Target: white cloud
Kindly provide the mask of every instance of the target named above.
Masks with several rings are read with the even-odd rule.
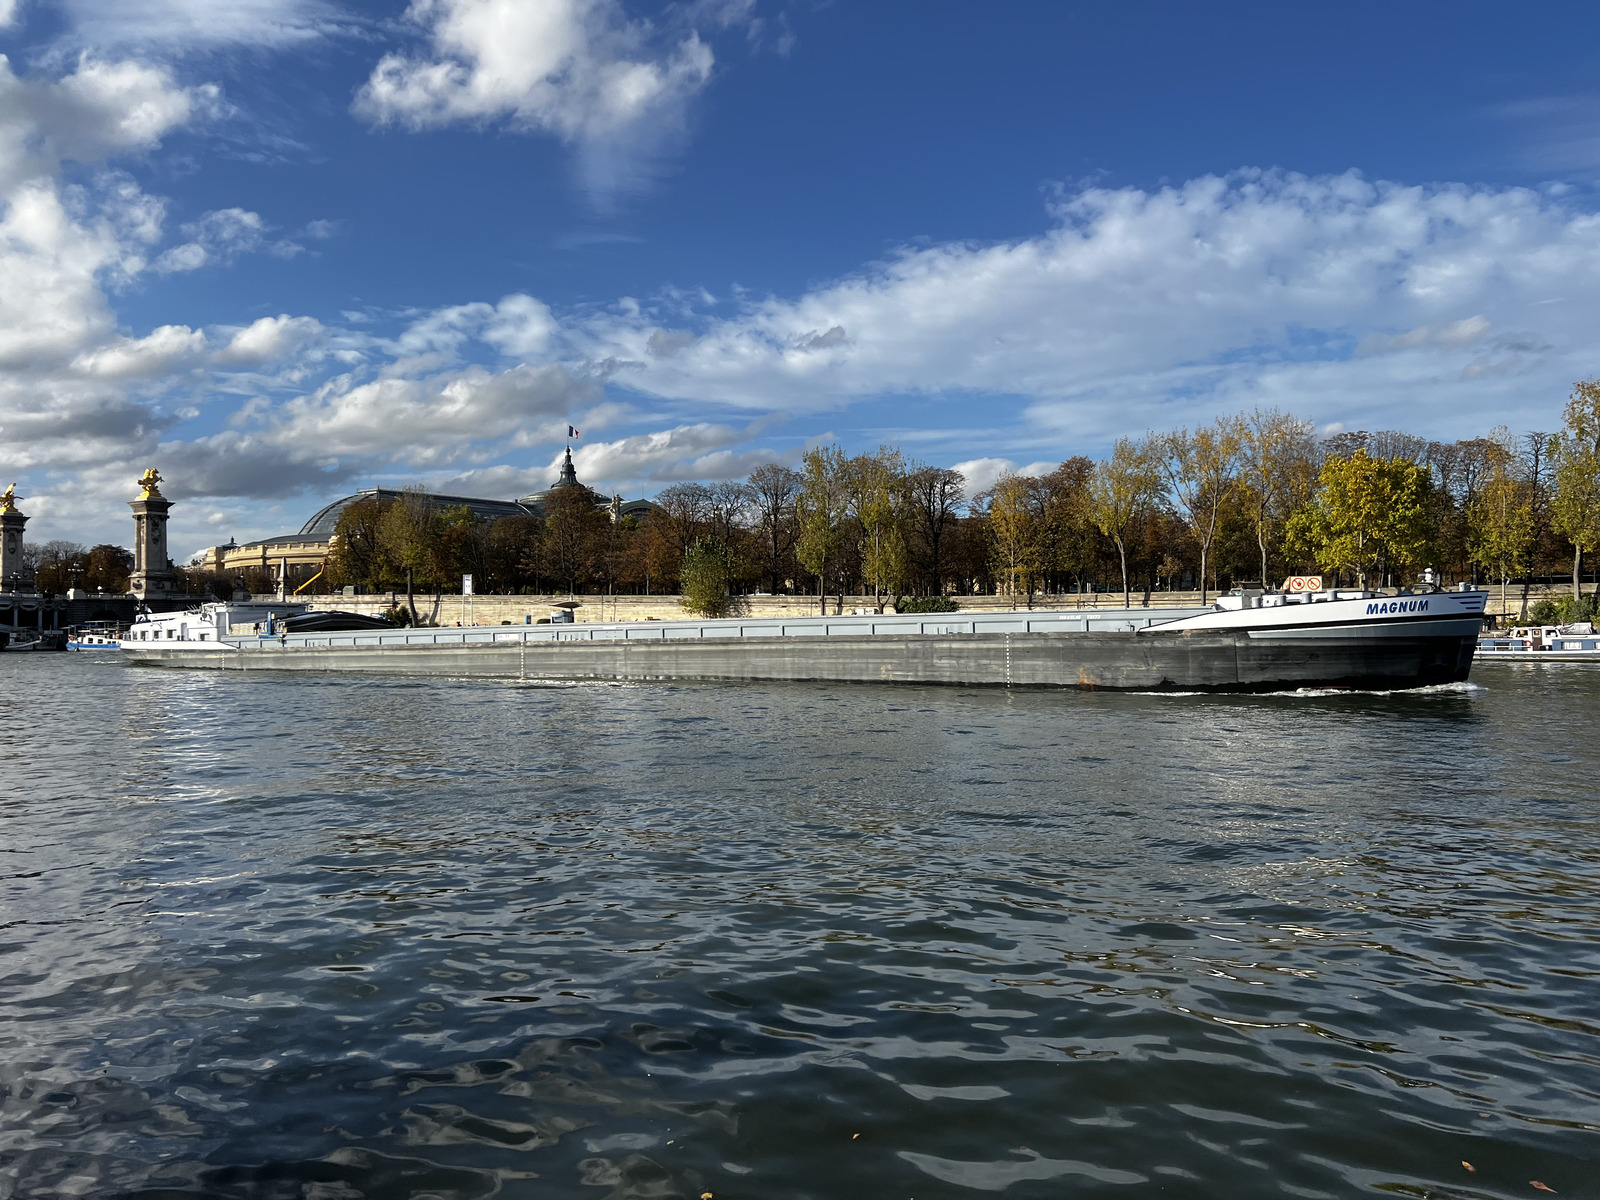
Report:
[[[221,93],[213,86],[180,88],[165,69],[134,62],[106,62],[84,54],[72,72],[56,80],[24,79],[15,74],[7,57],[0,53],[0,191],[6,191],[31,178],[52,176],[60,159],[93,165],[113,154],[146,151],[158,145],[162,138],[198,115],[214,110]]]
[[[664,354],[659,313],[621,311],[586,321],[587,355],[627,363],[617,380],[654,397],[816,411],[883,395],[1007,395],[1019,398],[1035,428],[1097,438],[1141,424],[1169,425],[1220,405],[1277,402],[1325,420],[1405,403],[1409,420],[1438,430],[1498,419],[1538,387],[1557,407],[1569,381],[1595,368],[1591,332],[1600,311],[1600,219],[1556,195],[1527,190],[1373,184],[1353,174],[1313,179],[1269,172],[1245,172],[1158,191],[1087,189],[1058,204],[1053,228],[1035,237],[991,245],[947,244],[911,250],[805,295],[757,301],[733,318],[704,320],[692,341],[677,339]],[[1490,355],[1505,368],[1498,376],[1474,362],[1490,343],[1489,329],[1517,329],[1517,349]],[[1371,335],[1394,342],[1388,355],[1356,357],[1356,344]]]
[[[304,249],[300,244],[284,239],[266,241],[271,228],[258,213],[236,207],[206,212],[198,219],[183,226],[182,231],[189,241],[168,249],[155,260],[152,268],[162,274],[191,271],[210,265],[230,265],[239,257],[263,248],[278,257],[293,257]]]
[[[529,296],[517,294],[503,298],[485,326],[482,339],[506,355],[521,358],[536,358],[548,350],[557,332],[558,324],[548,306]]]
[[[1032,477],[1047,475],[1059,465],[1057,461],[1043,461],[1030,463],[1020,467],[1011,459],[1000,457],[987,457],[955,463],[953,469],[961,473],[965,480],[964,494],[969,501],[993,487],[1002,476],[1013,475]]]
[[[8,28],[17,22],[21,11],[21,0],[0,0],[0,30]]]
[[[407,16],[426,30],[431,46],[426,56],[387,54],[356,97],[355,112],[373,122],[422,129],[460,123],[506,122],[511,128],[549,133],[584,149],[587,181],[601,191],[625,184],[652,152],[681,131],[686,104],[712,76],[713,52],[693,30],[666,45],[649,23],[629,19],[615,0],[413,0]]]
[[[26,304],[0,288],[0,418],[23,471],[58,472],[58,490],[24,480],[46,506],[103,478],[119,491],[156,452],[183,495],[277,496],[344,485],[356,475],[420,473],[471,494],[516,495],[549,484],[555,465],[542,460],[569,420],[591,434],[576,452],[581,478],[633,496],[679,479],[736,478],[779,455],[759,445],[761,426],[728,419],[727,412],[808,414],[870,408],[868,446],[902,427],[922,458],[956,460],[976,495],[1006,470],[1038,475],[1072,452],[1095,452],[1116,436],[1267,403],[1348,428],[1400,427],[1433,436],[1470,436],[1504,421],[1534,427],[1554,420],[1571,381],[1600,371],[1590,334],[1600,313],[1600,219],[1555,192],[1463,187],[1407,188],[1343,176],[1319,179],[1253,172],[1157,191],[1090,189],[1062,200],[1038,236],[992,245],[920,246],[803,294],[752,301],[728,316],[703,316],[711,299],[682,293],[563,314],[523,293],[420,312],[389,339],[351,317],[341,328],[284,313],[243,327],[119,329],[106,296],[106,280],[139,278],[161,237],[162,207],[124,177],[104,173],[80,190],[36,172],[11,188],[0,221],[0,268],[25,281]],[[183,241],[214,261],[270,244],[271,232],[259,215],[235,208],[201,217]],[[239,396],[229,429],[196,436],[180,423],[193,419],[201,382],[208,416]],[[108,133],[136,149],[143,135]]]
[[[751,432],[720,424],[695,423],[606,442],[589,443],[574,451],[574,465],[583,479],[605,481],[648,479],[669,482],[684,479],[728,477],[716,468],[721,464],[711,457],[728,447],[748,440]]]
[[[389,377],[357,383],[343,376],[266,412],[248,414],[245,421],[272,445],[297,447],[308,454],[371,457],[390,462],[398,458],[422,466],[448,464],[469,456],[474,446],[513,436],[524,422],[566,414],[599,394],[595,379],[574,375],[559,366],[521,366],[496,374],[474,366],[421,379]]]
[[[151,378],[195,362],[208,348],[204,332],[179,325],[166,325],[158,328],[143,339],[123,338],[78,356],[72,364],[74,369],[86,375],[115,380]]]
[[[323,331],[321,323],[311,317],[291,317],[285,313],[275,317],[261,318],[246,327],[232,331],[227,345],[214,355],[212,360],[217,366],[230,367],[254,366],[291,355],[319,338]]]
[[[1390,336],[1374,333],[1363,338],[1356,347],[1356,354],[1377,354],[1411,349],[1424,346],[1438,346],[1448,348],[1460,348],[1479,340],[1492,327],[1488,319],[1481,314],[1458,321],[1437,325],[1423,325],[1399,335]]]
[[[98,47],[149,47],[168,53],[225,46],[276,47],[302,43],[351,26],[353,22],[337,6],[324,0],[63,0],[63,5],[80,41]]]

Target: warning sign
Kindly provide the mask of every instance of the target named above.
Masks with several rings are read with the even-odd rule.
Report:
[[[1304,577],[1289,577],[1285,584],[1285,590],[1292,593],[1317,592],[1323,590],[1323,581],[1321,576],[1306,576]]]

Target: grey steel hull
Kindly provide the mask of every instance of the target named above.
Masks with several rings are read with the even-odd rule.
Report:
[[[215,650],[132,647],[127,657],[137,665],[256,671],[300,670],[586,681],[810,681],[1166,691],[1260,692],[1313,687],[1400,689],[1463,681],[1471,669],[1478,622],[1410,622],[1378,628],[1325,630],[1268,635],[1257,632],[1136,633],[1131,631],[838,635],[823,637],[711,637],[653,640],[488,641],[411,644],[310,645],[268,639]]]

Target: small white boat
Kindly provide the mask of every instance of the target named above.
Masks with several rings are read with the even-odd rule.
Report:
[[[73,651],[96,650],[120,650],[120,627],[116,622],[110,621],[85,622],[68,631],[67,648]]]
[[[1559,626],[1537,626],[1515,627],[1505,632],[1480,637],[1475,658],[1482,661],[1543,662],[1600,662],[1600,637],[1590,622]]]

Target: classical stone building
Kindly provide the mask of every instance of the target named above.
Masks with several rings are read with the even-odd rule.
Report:
[[[254,569],[266,572],[280,580],[287,579],[291,589],[315,575],[327,557],[339,519],[350,506],[364,500],[385,501],[401,499],[406,493],[400,490],[376,488],[362,490],[329,503],[312,515],[298,533],[281,535],[247,543],[215,546],[205,553],[204,566],[228,573]],[[522,515],[543,516],[549,497],[561,489],[580,485],[568,447],[556,481],[550,488],[511,500],[504,500],[436,493],[422,493],[440,508],[466,507],[480,520],[491,522],[505,517]],[[630,516],[641,518],[655,506],[649,500],[623,500],[620,495],[603,502],[614,521]]]

